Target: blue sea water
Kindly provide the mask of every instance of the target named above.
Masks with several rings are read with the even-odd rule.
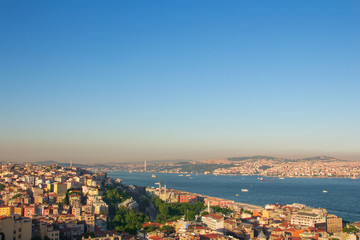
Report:
[[[197,175],[192,174],[191,177],[181,176],[177,174],[161,173],[155,173],[156,178],[151,177],[153,173],[135,172],[131,173],[127,172],[109,172],[107,176],[123,179],[123,183],[129,185],[156,187],[155,182],[161,181],[162,186],[166,182],[167,188],[172,188],[180,190],[233,200],[239,202],[254,204],[263,206],[267,204],[273,204],[277,203],[282,204],[301,203],[313,207],[320,207],[325,208],[331,213],[341,217],[345,220],[350,221],[360,221],[360,179],[330,178],[287,178],[283,179],[275,178],[265,178],[268,179],[275,179],[275,181],[260,181],[257,176],[225,176],[205,175],[201,174]],[[241,192],[243,188],[249,189],[249,192]],[[323,194],[323,190],[329,191]]]

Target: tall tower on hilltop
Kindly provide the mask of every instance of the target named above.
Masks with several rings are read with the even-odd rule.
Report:
[[[144,171],[147,172],[147,163],[145,159],[144,164]]]

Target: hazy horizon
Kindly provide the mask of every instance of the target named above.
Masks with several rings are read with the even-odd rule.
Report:
[[[199,161],[222,160],[237,157],[249,157],[264,156],[278,158],[299,159],[311,157],[317,157],[321,156],[332,157],[339,159],[354,161],[360,161],[360,157],[356,155],[348,155],[346,158],[344,154],[334,154],[333,155],[315,154],[311,155],[297,154],[284,154],[280,155],[276,154],[250,154],[231,156],[212,158],[185,159],[152,159],[146,158],[142,159],[122,160],[104,160],[100,162],[97,160],[78,160],[69,159],[65,160],[61,159],[56,160],[52,159],[47,159],[27,160],[1,161],[4,162],[23,163],[30,162],[28,163],[43,162],[52,161],[62,163],[83,164],[98,164],[121,163],[142,163],[146,160],[148,163],[155,162],[164,162],[168,161],[168,162],[191,161]]]
[[[360,97],[360,1],[212,1],[140,1],[88,1],[84,2],[42,1],[0,1],[0,90],[0,161],[41,161],[45,160],[83,162],[137,161],[167,159],[183,159],[200,160],[252,155],[301,156],[325,155],[356,160],[360,160],[360,113],[359,109]]]

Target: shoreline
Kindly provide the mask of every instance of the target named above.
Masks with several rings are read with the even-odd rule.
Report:
[[[174,185],[174,188],[182,191],[191,192],[195,192],[199,195],[211,196],[215,194],[216,198],[220,198],[233,201],[238,205],[260,208],[264,208],[268,204],[277,204],[285,205],[299,202],[310,206],[326,208],[329,212],[340,216],[348,221],[358,221],[359,219],[360,213],[351,213],[347,206],[343,209],[326,204],[318,202],[315,204],[303,199],[300,201],[293,198],[288,198],[280,200],[278,199],[263,199],[259,201],[255,199],[251,199],[245,194],[243,199],[240,195],[244,194],[239,192],[240,197],[235,197],[235,193],[241,189],[240,184],[237,189],[229,189],[229,194],[216,194],[216,192],[208,192],[200,191],[202,193],[197,193],[196,189],[179,187]],[[113,178],[120,178],[124,180],[125,184],[129,185],[146,186],[150,187],[155,186],[147,182],[153,180],[156,182],[166,177],[166,175],[176,181],[187,181],[191,184],[190,176],[196,179],[196,174],[192,174],[186,178],[185,173],[154,172],[146,171],[148,172],[140,171],[132,171],[133,177],[129,171],[109,171],[108,174],[115,175]],[[262,183],[255,178],[260,175],[220,175],[224,177],[216,178],[216,175],[210,174],[198,174],[201,179],[206,176],[210,177],[214,181],[226,181],[221,179],[226,179],[226,177],[231,178],[231,176],[235,176],[234,179],[239,179],[246,176],[250,176],[249,181]],[[330,177],[334,180],[323,180],[311,178],[313,182],[320,181],[325,184],[331,184],[331,182],[339,180],[351,183],[358,184],[358,181],[340,180],[349,178]],[[306,177],[292,177],[287,181],[294,183],[301,179],[309,179]],[[143,179],[138,182],[127,181],[128,177],[136,179]],[[321,197],[326,196],[322,191],[324,190],[330,190],[327,188],[320,188]],[[286,180],[284,181],[274,178],[276,179],[275,184],[279,183],[286,184]],[[156,178],[150,179],[151,175],[155,175]],[[184,176],[176,177],[180,174]],[[245,184],[243,188],[248,188]],[[258,186],[266,186],[261,184]],[[252,192],[250,188],[248,189]]]
[[[213,173],[207,174],[201,173],[197,173],[197,175],[201,175],[218,176],[256,176],[260,177],[273,178],[283,180],[279,178],[301,178],[320,179],[345,179],[360,180],[360,177],[355,177],[357,178],[351,177],[346,177],[336,176],[332,177],[328,176],[269,176],[257,174],[211,174]],[[116,170],[114,171],[106,171],[109,172],[121,172],[136,173],[140,173],[159,174],[157,173],[164,174],[173,174],[177,175],[182,174],[189,174],[196,177],[196,173],[178,172],[180,173],[168,172],[145,171],[137,171],[133,170],[129,171],[123,170]]]

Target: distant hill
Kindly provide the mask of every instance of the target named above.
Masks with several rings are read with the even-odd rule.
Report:
[[[51,160],[47,160],[45,161],[41,161],[33,162],[33,164],[42,165],[54,165],[54,164],[65,167],[69,167],[70,165],[70,163],[69,162],[63,163],[64,162],[59,162]],[[79,164],[73,163],[72,166],[75,167],[86,167],[89,165],[85,164]]]
[[[324,156],[316,156],[314,157],[310,157],[298,159],[300,161],[346,161],[348,160],[339,159],[334,157]]]
[[[312,161],[324,161],[322,162],[331,161],[346,161],[348,160],[344,160],[333,157],[327,156],[318,156],[302,158],[293,159],[289,158],[282,158],[270,156],[250,156],[246,157],[235,157],[227,158],[228,160],[233,161],[255,161],[263,159],[270,160],[274,160],[284,162],[293,162]]]
[[[281,160],[285,161],[289,159],[276,157],[270,156],[265,156],[257,155],[255,156],[239,157],[235,157],[227,158],[228,160],[233,161],[255,161],[263,159],[270,160]]]
[[[47,160],[45,161],[41,161],[33,162],[33,164],[42,165],[55,165],[53,164],[61,165],[62,163],[51,160]]]

